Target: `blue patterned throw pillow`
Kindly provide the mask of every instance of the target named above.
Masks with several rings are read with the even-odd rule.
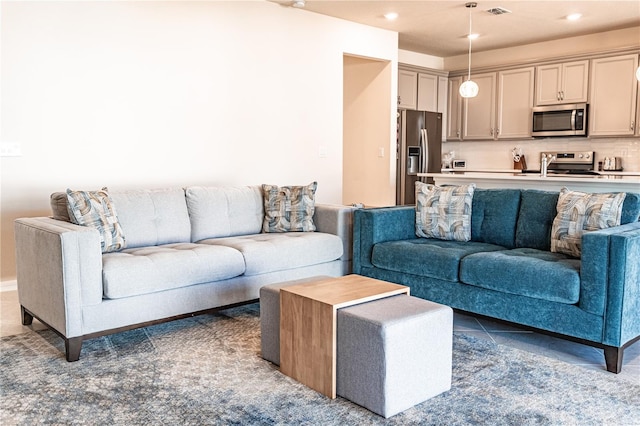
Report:
[[[123,232],[118,220],[117,214],[115,208],[106,188],[96,191],[73,191],[67,188],[67,205],[70,221],[74,224],[96,228],[99,231],[101,240],[101,248],[103,253],[108,252],[119,251],[125,247],[125,240]]]
[[[551,251],[570,255],[576,257],[581,257],[581,238],[584,233],[620,225],[621,221],[623,203],[626,197],[626,193],[594,193],[594,194],[572,191],[563,187],[560,192],[557,204],[557,214],[553,222],[551,233]]]
[[[420,237],[446,240],[467,241],[471,240],[471,220],[473,196],[476,185],[472,184],[459,186],[449,186],[441,187],[416,181],[416,235]]]
[[[287,186],[281,187],[274,185],[262,185],[264,204],[264,211],[263,232],[267,233],[276,232],[288,232],[292,231],[305,232],[315,231],[316,227],[313,221],[313,217],[315,210],[315,194],[317,187],[317,181],[305,186]]]

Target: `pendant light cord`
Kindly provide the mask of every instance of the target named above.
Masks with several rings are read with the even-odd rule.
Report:
[[[472,18],[471,11],[476,5],[476,3],[467,3],[466,6],[469,10],[469,32],[467,38],[468,36],[469,41],[468,60],[468,77],[467,81],[471,81],[470,80],[471,54],[472,44],[471,34],[472,32]]]

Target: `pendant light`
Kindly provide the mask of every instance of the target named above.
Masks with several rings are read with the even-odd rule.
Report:
[[[471,54],[472,40],[471,36],[472,32],[472,24],[471,9],[477,6],[477,2],[469,2],[464,5],[469,9],[469,32],[468,36],[469,40],[468,63],[468,77],[466,81],[462,83],[459,89],[460,95],[464,98],[471,98],[477,96],[479,89],[477,83],[471,80],[470,76],[471,64]]]

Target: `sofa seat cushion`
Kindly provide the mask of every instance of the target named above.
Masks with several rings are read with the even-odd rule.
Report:
[[[179,243],[157,246],[129,249],[114,253],[103,254],[103,294],[105,298],[113,299],[121,298],[232,278],[241,275],[244,271],[244,260],[241,253],[233,248],[190,243]]]
[[[567,304],[574,304],[578,302],[580,290],[580,260],[562,254],[528,248],[520,248],[510,250],[472,254],[461,260],[460,280],[466,284],[502,292]]]
[[[203,240],[199,243],[210,245],[230,247],[242,253],[245,263],[245,275],[256,275],[314,265],[336,260],[342,256],[343,252],[342,240],[337,235],[317,232],[295,232],[291,233],[263,233],[251,235]]]
[[[459,281],[459,263],[464,257],[474,253],[492,251],[504,250],[504,247],[492,244],[469,241],[470,242],[449,241],[434,239],[426,239],[421,238],[417,239],[384,242],[373,245],[372,264],[381,269],[440,279],[455,282]]]

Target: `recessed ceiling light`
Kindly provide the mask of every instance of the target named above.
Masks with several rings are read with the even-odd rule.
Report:
[[[398,13],[394,12],[391,12],[384,14],[384,17],[388,20],[394,20],[398,18]]]
[[[578,13],[574,13],[567,16],[566,19],[570,21],[574,21],[579,20],[582,16],[582,14]]]

